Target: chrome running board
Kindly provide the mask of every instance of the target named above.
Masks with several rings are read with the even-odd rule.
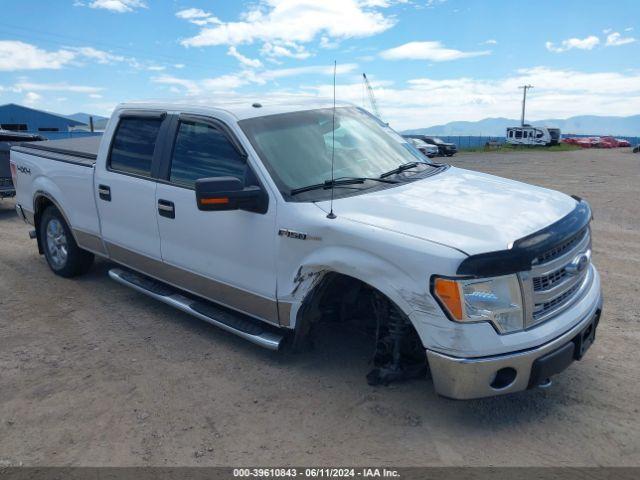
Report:
[[[109,271],[109,276],[119,283],[151,297],[175,308],[223,329],[262,347],[272,350],[278,350],[284,337],[276,333],[274,328],[268,326],[262,322],[240,313],[235,312],[207,301],[194,299],[182,294],[175,288],[138,273],[118,268],[114,268]]]

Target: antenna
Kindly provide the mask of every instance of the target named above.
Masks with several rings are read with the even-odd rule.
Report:
[[[332,123],[332,140],[331,163],[331,190],[330,211],[326,218],[335,220],[336,216],[333,211],[333,205],[335,184],[334,173],[335,144],[335,122],[336,100],[336,69],[337,63],[334,59],[333,90],[333,100]]]

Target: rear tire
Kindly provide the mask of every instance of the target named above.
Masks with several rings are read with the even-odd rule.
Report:
[[[93,254],[82,249],[78,246],[67,224],[59,210],[52,206],[46,208],[41,217],[39,228],[40,241],[43,248],[45,257],[50,268],[57,275],[67,278],[74,277],[86,273],[92,265],[94,258]]]

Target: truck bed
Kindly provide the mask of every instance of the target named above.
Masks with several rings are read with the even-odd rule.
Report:
[[[12,147],[13,151],[25,153],[36,156],[89,167],[93,167],[97,157],[101,136],[92,136],[72,139],[67,139],[25,143]]]

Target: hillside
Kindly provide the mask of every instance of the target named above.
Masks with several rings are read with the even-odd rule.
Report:
[[[559,127],[564,134],[607,135],[632,136],[640,136],[640,115],[625,117],[587,115],[571,117],[566,119],[548,119],[528,122],[533,126],[548,126]],[[408,130],[402,133],[410,133],[449,136],[470,136],[504,136],[507,127],[519,125],[519,120],[503,118],[487,118],[476,122],[456,121],[441,125]]]

